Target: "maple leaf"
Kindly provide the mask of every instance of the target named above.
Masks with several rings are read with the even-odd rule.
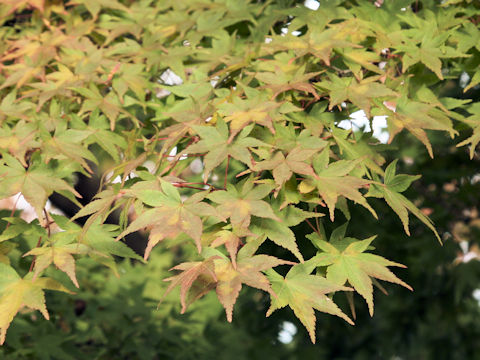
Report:
[[[336,238],[332,235],[330,242],[321,239],[318,234],[314,233],[307,236],[321,252],[310,260],[318,266],[327,266],[326,278],[336,284],[343,285],[347,282],[365,299],[368,305],[370,315],[373,316],[373,293],[372,278],[387,281],[401,285],[412,291],[414,290],[407,284],[394,275],[386,266],[393,266],[405,268],[405,265],[390,261],[380,256],[365,252],[376,236],[360,241],[352,238],[344,238],[342,234]],[[344,224],[342,231],[347,227]]]
[[[221,245],[225,245],[225,247],[229,254],[232,262],[233,267],[236,268],[236,257],[239,245],[240,245],[241,241],[240,237],[233,232],[228,230],[222,230],[215,233],[214,239],[210,245],[213,249]]]
[[[261,272],[283,264],[295,264],[291,262],[279,259],[275,257],[267,255],[255,255],[251,256],[242,248],[238,253],[236,266],[234,267],[232,262],[226,258],[219,258],[215,259],[215,272],[217,279],[216,292],[219,300],[225,308],[227,319],[230,323],[232,321],[233,311],[233,307],[240,292],[243,284],[268,292],[273,296],[275,295],[271,288],[269,279]]]
[[[171,183],[161,180],[161,191],[147,189],[153,185],[152,182],[138,183],[129,190],[130,194],[136,197],[146,204],[153,207],[139,214],[137,218],[117,237],[117,240],[128,234],[146,227],[151,227],[148,244],[145,250],[144,259],[146,260],[154,246],[166,238],[173,238],[183,232],[187,234],[195,241],[198,251],[201,252],[201,237],[203,230],[202,220],[198,215],[207,216],[213,216],[223,219],[211,205],[201,201],[206,197],[206,192],[200,192],[183,201],[182,200],[178,191]]]
[[[73,239],[64,237],[57,242],[54,234],[47,245],[45,246],[35,248],[24,254],[23,256],[36,256],[35,260],[33,280],[35,280],[42,271],[46,269],[52,262],[57,268],[66,273],[77,288],[79,287],[75,272],[75,260],[72,254],[86,253],[85,245],[75,243],[71,243]]]
[[[2,159],[4,164],[0,164],[0,175],[2,178],[2,188],[0,191],[0,198],[6,198],[20,192],[33,207],[40,221],[44,221],[42,213],[48,198],[54,191],[58,192],[64,190],[72,193],[77,197],[81,198],[80,194],[63,180],[57,177],[55,172],[42,164],[25,169],[16,159],[7,154],[3,154]]]
[[[22,280],[15,270],[6,264],[0,263],[0,345],[4,344],[7,329],[15,316],[22,307],[27,307],[34,310],[39,310],[46,319],[50,318],[45,304],[44,289],[54,290],[72,293],[57,281],[49,278],[42,278],[32,279],[32,274],[28,273]]]
[[[205,168],[204,169],[204,181],[206,182],[211,171],[225,160],[229,156],[251,167],[252,163],[252,158],[248,147],[269,146],[261,141],[248,136],[252,130],[254,124],[245,127],[233,141],[229,141],[229,132],[227,124],[221,119],[218,119],[215,127],[211,126],[193,126],[193,129],[199,134],[202,139],[198,142],[191,145],[183,151],[183,154],[200,153],[208,152],[204,159]]]
[[[276,98],[281,93],[290,90],[297,90],[312,94],[316,100],[319,100],[320,98],[316,91],[314,86],[308,81],[318,75],[321,72],[305,73],[305,66],[301,66],[295,72],[289,73],[285,73],[278,67],[275,72],[263,72],[255,73],[255,78],[259,80],[265,84],[264,87],[272,90],[274,94],[273,94],[272,98]]]
[[[387,119],[389,134],[390,134],[389,143],[391,143],[396,134],[405,128],[424,144],[428,151],[429,155],[433,158],[433,150],[426,133],[424,129],[447,131],[452,138],[458,133],[453,127],[452,123],[448,115],[442,111],[433,107],[432,105],[427,104],[405,99],[399,99],[397,104],[395,112],[388,111],[389,115]]]
[[[43,143],[41,147],[47,163],[52,159],[66,159],[80,164],[80,165],[91,173],[93,172],[88,164],[86,160],[89,160],[96,164],[98,159],[90,152],[86,146],[81,145],[82,141],[86,139],[90,134],[86,131],[71,129],[65,129],[60,127],[56,127],[54,136],[50,136],[50,134],[45,134],[42,136]]]
[[[278,109],[281,105],[281,103],[267,100],[265,94],[255,89],[247,88],[245,91],[248,97],[248,98],[244,100],[239,97],[234,97],[232,102],[227,102],[223,103],[218,106],[218,113],[223,116],[223,120],[230,125],[230,135],[228,140],[230,141],[244,128],[251,123],[258,124],[266,127],[273,133],[275,132],[273,125],[274,119],[279,117]]]
[[[410,236],[409,225],[409,219],[408,210],[424,223],[428,228],[432,230],[440,243],[441,243],[441,239],[433,224],[432,220],[422,213],[413,203],[400,193],[406,190],[412,182],[420,178],[420,176],[414,176],[402,174],[396,176],[396,165],[398,160],[394,160],[387,168],[385,172],[384,184],[376,183],[372,183],[368,193],[365,195],[370,197],[384,198],[387,203],[397,214],[400,218],[404,227],[405,232]]]
[[[316,177],[310,177],[300,183],[299,187],[300,193],[308,193],[316,188],[327,205],[329,209],[331,221],[334,221],[334,215],[335,205],[339,196],[343,196],[362,205],[366,208],[377,218],[376,213],[367,202],[358,189],[371,183],[371,181],[348,175],[360,163],[357,161],[340,160],[333,163],[329,164],[329,148],[325,148],[314,160],[313,165],[316,172]]]
[[[322,29],[313,29],[303,36],[301,37],[294,36],[290,34],[276,36],[272,36],[273,42],[264,45],[264,49],[268,52],[278,50],[293,50],[297,57],[301,57],[307,54],[311,54],[316,57],[320,58],[326,65],[330,65],[330,58],[333,48],[338,47],[346,47],[351,46],[355,47],[357,46],[345,40],[345,34],[341,28],[331,28],[326,30]]]
[[[245,229],[249,226],[252,215],[259,217],[268,218],[279,221],[279,219],[273,212],[269,203],[262,200],[272,191],[272,185],[264,184],[254,186],[253,178],[249,178],[240,185],[240,191],[234,186],[230,184],[227,186],[227,190],[221,190],[210,193],[207,198],[220,205],[216,208],[219,213],[230,219],[233,226],[237,226]]]
[[[35,125],[22,120],[19,120],[12,129],[6,126],[0,129],[0,148],[9,150],[7,151],[12,155],[25,167],[29,166],[25,160],[25,156],[28,151],[34,148],[39,148],[40,143],[37,139],[37,130]]]
[[[402,71],[405,72],[408,68],[417,63],[421,62],[436,75],[439,79],[443,80],[441,57],[442,58],[463,57],[468,56],[446,45],[446,41],[450,35],[450,33],[445,31],[435,36],[436,29],[433,29],[434,24],[428,24],[426,29],[422,29],[421,33],[422,37],[419,45],[417,45],[418,42],[413,39],[408,39],[402,44],[395,45],[397,52],[403,52],[402,61]]]
[[[217,257],[213,256],[201,262],[188,262],[180,264],[170,269],[171,270],[181,270],[182,272],[178,275],[167,278],[162,280],[171,282],[164,294],[160,302],[161,303],[166,296],[179,284],[181,288],[180,293],[180,299],[182,307],[181,313],[184,313],[190,303],[199,298],[212,289],[217,280],[215,272],[215,268],[214,261]],[[195,288],[196,292],[191,301],[188,301],[187,296],[195,281],[201,277],[203,276],[202,282],[206,285],[205,286]]]
[[[363,159],[361,165],[367,175],[367,168],[378,174],[383,175],[384,173],[380,165],[384,165],[385,160],[381,155],[371,148],[367,142],[362,139],[358,139],[356,135],[354,140],[348,139],[350,132],[349,130],[342,129],[335,127],[332,130],[332,134],[342,154],[347,158],[345,159],[354,160],[361,158]]]
[[[253,167],[253,171],[271,170],[276,184],[276,196],[278,191],[291,176],[295,173],[305,175],[315,176],[315,173],[311,166],[306,161],[319,151],[315,149],[303,149],[300,147],[296,147],[289,152],[285,158],[284,154],[280,151],[276,152],[274,156],[270,159],[257,163]]]
[[[296,265],[291,268],[285,277],[282,276],[272,270],[268,271],[267,276],[271,283],[272,288],[276,295],[271,297],[271,304],[266,316],[270,316],[275,310],[280,309],[288,305],[294,312],[297,318],[300,320],[307,330],[313,343],[315,343],[315,324],[316,320],[314,309],[319,311],[338,316],[353,325],[353,321],[346,315],[341,310],[326,294],[338,291],[350,291],[351,289],[330,281],[319,275],[310,275],[316,265],[310,261]]]
[[[281,221],[279,221],[267,218],[259,218],[254,220],[251,225],[250,228],[252,232],[258,235],[265,235],[270,240],[276,244],[288,250],[298,258],[300,262],[305,261],[297,246],[295,234],[290,228],[299,224],[308,218],[324,216],[320,213],[308,212],[294,206],[287,206],[283,208],[279,208],[278,201],[271,205],[273,205],[274,212]]]
[[[480,141],[480,105],[478,102],[471,105],[468,110],[472,115],[467,118],[462,120],[462,121],[471,126],[473,130],[473,134],[469,137],[463,141],[458,144],[457,143],[457,147],[463,146],[469,144],[470,144],[470,159],[474,159],[473,158],[475,151],[475,149]]]
[[[316,84],[318,86],[329,91],[330,102],[329,103],[329,110],[347,100],[349,100],[355,105],[364,110],[368,118],[370,115],[370,110],[373,98],[386,98],[397,97],[398,94],[384,85],[378,82],[379,78],[378,76],[369,77],[359,81],[357,79],[349,77],[341,78],[332,73],[329,75],[330,81],[323,81]]]
[[[69,87],[69,89],[73,90],[81,95],[85,98],[82,104],[82,107],[79,112],[79,115],[99,109],[106,115],[110,122],[110,130],[114,131],[119,114],[123,114],[130,118],[134,117],[123,108],[117,96],[116,97],[112,91],[105,96],[103,96],[95,85],[91,84],[89,88],[81,87]]]

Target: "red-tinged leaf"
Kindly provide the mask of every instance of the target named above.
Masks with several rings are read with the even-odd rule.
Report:
[[[270,205],[261,199],[265,198],[273,189],[270,185],[264,184],[253,187],[253,179],[249,178],[242,186],[240,192],[233,186],[228,187],[227,190],[215,191],[209,194],[207,198],[219,204],[217,208],[217,212],[230,219],[232,225],[247,229],[249,227],[252,215],[257,217],[268,218],[279,221],[279,219],[274,213]]]
[[[318,176],[302,181],[299,186],[300,193],[308,193],[316,189],[327,205],[330,213],[330,219],[334,221],[334,211],[339,195],[360,204],[366,208],[377,218],[376,212],[373,210],[364,197],[357,189],[365,187],[372,181],[348,175],[359,163],[359,161],[354,161],[340,160],[328,165],[328,157],[325,162],[321,162],[324,166],[320,165],[320,161],[314,161],[314,167]],[[328,154],[328,149],[325,149],[319,157],[325,157],[325,154]]]
[[[294,263],[266,255],[243,256],[241,251],[237,260],[236,269],[228,259],[215,259],[215,271],[218,281],[216,288],[217,295],[219,300],[225,308],[227,319],[230,323],[232,321],[233,311],[233,307],[239,294],[243,284],[268,292],[272,295],[275,296],[271,288],[269,279],[261,272],[283,264],[292,264]]]
[[[290,151],[286,157],[284,156],[282,152],[278,152],[270,159],[257,163],[252,169],[256,171],[271,170],[275,181],[277,192],[291,177],[293,173],[315,177],[315,173],[312,167],[306,161],[319,151],[316,149],[303,149],[300,147],[296,147]]]
[[[214,216],[222,219],[222,216],[210,205],[202,201],[205,195],[200,193],[192,196],[184,201],[182,201],[177,189],[169,183],[162,180],[161,187],[162,191],[145,189],[142,182],[138,183],[131,189],[129,193],[137,197],[147,205],[156,206],[152,209],[148,209],[141,213],[117,238],[117,240],[132,232],[145,228],[150,228],[149,240],[144,255],[145,261],[148,257],[153,247],[166,238],[173,238],[183,232],[190,236],[195,242],[199,253],[201,250],[201,236],[203,232],[203,222],[199,215],[206,216]]]
[[[218,282],[215,274],[214,263],[215,257],[210,257],[210,258],[201,262],[193,262],[183,263],[174,267],[169,270],[180,270],[183,272],[178,275],[163,280],[171,282],[162,298],[161,303],[167,294],[171,292],[176,286],[180,285],[181,289],[180,295],[183,314],[186,310],[188,305],[187,302],[187,295],[194,282],[202,275],[206,276],[211,279],[212,282]],[[197,298],[201,296],[197,294]]]
[[[268,145],[261,141],[248,136],[252,129],[252,126],[245,127],[238,135],[235,139],[231,138],[228,127],[222,119],[218,119],[216,127],[208,126],[194,126],[194,130],[201,136],[201,140],[185,149],[184,154],[201,153],[207,153],[204,159],[205,166],[204,173],[204,181],[206,182],[211,171],[222,163],[229,156],[245,164],[250,167],[252,164],[252,159],[249,148]]]
[[[236,257],[239,245],[241,241],[239,237],[232,232],[227,230],[223,230],[215,233],[215,238],[210,245],[212,247],[217,247],[221,245],[224,245],[230,256],[232,264],[235,269],[237,268],[236,263]]]

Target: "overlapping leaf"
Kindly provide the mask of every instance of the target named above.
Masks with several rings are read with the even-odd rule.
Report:
[[[342,196],[353,201],[360,204],[366,208],[376,217],[376,213],[367,202],[363,195],[358,190],[359,188],[366,187],[371,181],[349,175],[359,163],[359,161],[340,160],[329,164],[329,149],[327,148],[319,155],[314,160],[313,165],[316,172],[316,177],[310,177],[300,183],[299,188],[300,192],[304,193],[308,193],[316,189],[329,208],[330,216],[331,220],[334,221],[334,212],[338,197]]]
[[[376,236],[360,241],[354,239],[341,237],[327,242],[314,233],[309,236],[312,241],[322,252],[310,260],[318,266],[327,266],[327,279],[339,285],[344,285],[347,281],[366,301],[368,305],[371,317],[374,311],[372,278],[374,278],[399,284],[411,290],[410,286],[395,276],[386,266],[406,267],[404,265],[390,261],[380,256],[365,252]]]
[[[204,160],[205,165],[204,174],[204,180],[206,183],[208,176],[213,169],[219,165],[230,156],[239,161],[245,164],[249,167],[252,165],[252,158],[249,149],[250,147],[269,146],[263,142],[247,135],[249,135],[253,128],[252,125],[245,127],[234,140],[230,139],[229,130],[224,120],[218,119],[215,127],[209,126],[195,126],[194,130],[203,138],[198,142],[188,147],[184,152],[185,154],[200,153],[206,153]]]
[[[147,189],[148,185],[154,184],[139,184],[139,186],[132,188],[131,194],[138,198],[144,203],[154,207],[143,212],[116,238],[119,239],[132,232],[148,227],[150,228],[149,241],[143,258],[147,259],[153,247],[166,238],[173,238],[183,232],[187,234],[195,241],[198,251],[201,252],[201,244],[200,240],[203,230],[202,220],[199,215],[206,216],[215,216],[222,218],[212,206],[202,201],[206,194],[204,193],[198,193],[183,201],[175,187],[169,183],[162,181],[161,186],[161,191]]]

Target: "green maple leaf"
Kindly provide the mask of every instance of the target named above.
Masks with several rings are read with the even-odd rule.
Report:
[[[0,149],[5,149],[19,161],[25,167],[29,166],[28,165],[25,158],[26,153],[31,149],[39,147],[40,143],[37,139],[38,131],[36,125],[23,120],[19,120],[12,129],[5,125],[0,130]]]
[[[270,316],[275,310],[280,309],[288,305],[294,312],[296,316],[306,328],[310,336],[312,342],[315,343],[315,324],[316,320],[314,309],[319,311],[338,316],[353,325],[353,321],[346,315],[341,310],[326,294],[338,291],[348,291],[352,289],[339,285],[319,275],[310,275],[315,266],[310,260],[308,262],[293,266],[287,274],[285,278],[272,270],[267,272],[267,276],[271,283],[272,288],[276,295],[271,297],[271,305],[266,316]]]
[[[252,166],[252,158],[248,147],[269,146],[261,141],[248,136],[252,130],[254,123],[244,128],[235,139],[230,140],[228,126],[222,119],[218,119],[215,127],[211,126],[193,126],[193,129],[199,134],[202,139],[198,142],[190,146],[182,152],[185,154],[198,153],[207,153],[204,159],[205,168],[204,169],[204,181],[206,182],[211,171],[230,156],[250,167]]]
[[[272,98],[276,98],[281,93],[291,90],[296,90],[312,94],[318,101],[320,98],[316,91],[315,87],[308,81],[317,75],[321,72],[305,73],[305,66],[301,66],[294,72],[286,73],[277,68],[275,72],[263,72],[255,73],[255,78],[265,84],[264,87],[272,90],[273,94]]]
[[[397,52],[403,52],[402,61],[402,71],[405,72],[413,65],[420,62],[424,64],[427,68],[434,72],[439,79],[443,80],[442,67],[441,58],[463,57],[468,56],[446,45],[446,41],[450,36],[450,32],[444,31],[437,35],[434,34],[438,30],[433,28],[434,25],[429,24],[427,29],[417,30],[422,36],[420,44],[414,39],[406,39],[403,44],[395,45]]]
[[[226,312],[227,320],[231,323],[233,314],[233,307],[239,294],[243,284],[265,291],[275,296],[271,288],[269,280],[262,272],[282,264],[293,264],[292,262],[279,259],[275,257],[266,255],[259,255],[249,256],[248,251],[243,248],[239,251],[235,266],[229,259],[221,258],[214,260],[215,266],[215,272],[217,279],[216,289],[217,297],[224,307]]]
[[[49,278],[42,278],[32,279],[32,273],[28,273],[22,280],[15,270],[6,264],[0,263],[0,345],[4,344],[7,329],[15,316],[22,307],[27,307],[34,310],[39,310],[46,319],[50,318],[45,304],[44,289],[61,291],[69,293],[72,293],[58,282]]]
[[[313,29],[303,36],[299,37],[289,34],[276,36],[272,36],[273,41],[269,44],[264,44],[264,49],[269,52],[279,50],[293,50],[297,57],[302,57],[307,54],[311,54],[316,57],[321,59],[326,65],[330,65],[330,59],[332,51],[336,47],[347,47],[351,46],[355,47],[357,46],[345,40],[346,36],[345,32],[341,28],[319,29]]]
[[[151,182],[138,183],[128,191],[132,195],[139,199],[145,204],[153,207],[139,214],[137,218],[117,237],[117,240],[132,232],[148,227],[152,227],[149,233],[149,240],[145,250],[144,259],[146,260],[154,246],[166,238],[173,238],[182,233],[186,233],[195,241],[198,251],[201,252],[201,237],[203,230],[203,225],[202,220],[199,215],[206,216],[213,216],[222,218],[212,206],[202,201],[207,193],[200,192],[183,201],[182,200],[178,191],[171,183],[161,180],[161,191],[147,188],[156,185]]]
[[[88,164],[86,160],[89,160],[96,164],[98,159],[81,143],[90,135],[87,131],[72,129],[66,129],[66,123],[65,127],[59,125],[55,130],[55,134],[52,136],[44,131],[42,134],[43,141],[42,148],[42,153],[45,155],[47,164],[52,159],[57,159],[62,160],[66,159],[79,164],[91,173],[93,172]]]
[[[295,233],[290,228],[301,223],[306,219],[314,217],[320,217],[324,214],[305,211],[294,206],[286,206],[280,209],[277,201],[272,204],[274,212],[281,221],[268,218],[258,218],[253,220],[249,230],[260,236],[265,235],[270,240],[276,244],[288,250],[298,258],[301,263],[304,259],[298,248],[296,240]]]
[[[0,191],[0,198],[6,198],[20,192],[33,207],[39,219],[43,220],[43,212],[47,199],[54,191],[58,192],[64,190],[71,193],[80,198],[81,196],[74,188],[69,185],[63,180],[58,178],[53,170],[42,164],[32,166],[26,169],[15,159],[9,155],[3,153],[3,164],[0,164],[0,183],[2,188]]]
[[[126,111],[122,106],[118,98],[114,92],[109,92],[106,96],[102,95],[95,85],[91,84],[89,88],[81,87],[72,87],[69,89],[73,90],[81,95],[85,98],[82,104],[82,107],[79,112],[79,115],[99,109],[106,115],[110,122],[110,129],[112,132],[115,128],[117,119],[120,113],[124,114],[128,117],[134,117]]]
[[[221,214],[228,218],[234,227],[238,227],[246,229],[250,226],[251,215],[259,217],[268,218],[279,221],[279,219],[274,213],[269,203],[263,200],[272,190],[272,186],[267,184],[254,185],[253,178],[249,178],[240,185],[239,190],[231,184],[227,185],[227,190],[214,191],[206,197],[218,204],[217,211]]]
[[[457,143],[457,147],[463,146],[469,144],[470,144],[470,159],[474,159],[473,158],[475,151],[475,149],[480,141],[480,105],[478,102],[469,106],[468,112],[472,114],[468,118],[461,120],[473,128],[473,134],[469,137],[463,141],[458,144]]]
[[[365,252],[376,236],[360,241],[350,238],[344,238],[342,234],[336,234],[336,238],[332,235],[330,242],[323,241],[315,232],[307,237],[322,251],[310,260],[318,266],[327,266],[327,271],[326,276],[328,280],[340,285],[344,285],[347,281],[367,302],[369,309],[370,315],[373,316],[374,307],[373,304],[373,291],[372,278],[383,280],[402,285],[412,291],[410,286],[395,276],[386,266],[406,267],[404,265],[390,261],[380,256]],[[343,228],[347,228],[344,224]]]
[[[339,196],[342,196],[355,202],[360,204],[366,208],[377,218],[375,211],[371,207],[363,196],[357,189],[364,187],[371,183],[371,181],[359,178],[349,175],[359,164],[359,160],[355,161],[341,160],[328,164],[329,160],[329,148],[325,148],[314,160],[313,165],[316,172],[316,177],[309,177],[300,183],[299,189],[301,193],[308,193],[316,189],[327,205],[329,209],[331,221],[334,221],[334,210]]]
[[[328,90],[330,99],[329,106],[329,110],[347,100],[349,100],[355,105],[364,110],[368,117],[370,116],[370,110],[372,103],[372,99],[377,98],[388,98],[397,97],[398,94],[386,86],[379,82],[379,76],[372,76],[359,81],[357,79],[350,77],[341,78],[332,73],[329,75],[330,81],[322,81],[316,85],[327,90]]]
[[[433,159],[433,151],[425,130],[425,129],[447,131],[452,138],[458,133],[453,127],[451,120],[447,114],[431,105],[402,98],[397,103],[395,112],[389,112],[388,120],[388,128],[390,136],[389,142],[393,141],[395,135],[405,128],[424,144],[430,155]]]
[[[440,243],[441,243],[440,237],[434,226],[432,221],[426,216],[409,200],[400,193],[407,189],[412,182],[420,178],[420,176],[403,175],[405,174],[396,175],[396,164],[398,160],[394,160],[387,168],[385,172],[384,184],[376,183],[372,184],[366,196],[381,198],[384,198],[387,203],[397,214],[400,218],[404,227],[405,232],[410,236],[409,225],[409,219],[408,210],[420,220],[430,229],[432,230]]]

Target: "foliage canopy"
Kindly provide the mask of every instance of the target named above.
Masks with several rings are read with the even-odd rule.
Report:
[[[435,152],[428,136],[437,131],[454,138],[468,128],[471,135],[456,146],[467,146],[472,159],[480,139],[478,102],[443,95],[451,82],[468,75],[464,90],[467,95],[480,83],[480,31],[477,26],[480,11],[474,3],[423,1],[324,1],[316,11],[292,1],[153,1],[81,0],[69,1],[0,1],[2,47],[0,121],[0,198],[21,193],[37,213],[37,220],[27,223],[14,210],[0,238],[0,340],[2,344],[15,314],[24,307],[40,311],[48,320],[44,289],[71,292],[83,284],[76,272],[76,262],[87,257],[116,271],[116,256],[146,261],[157,245],[186,250],[190,257],[173,268],[166,294],[179,286],[182,311],[205,294],[215,291],[231,322],[237,297],[244,285],[265,291],[271,299],[267,316],[279,308],[290,306],[315,343],[315,310],[337,316],[352,324],[353,320],[334,301],[343,294],[359,293],[373,316],[373,284],[383,289],[378,280],[392,282],[413,290],[387,267],[404,267],[372,252],[375,234],[364,240],[345,236],[352,206],[366,209],[360,216],[380,217],[370,199],[383,199],[409,236],[409,213],[425,224],[440,242],[442,238],[425,212],[403,194],[419,176],[396,173],[397,160],[386,164],[385,155],[395,144],[396,136],[405,130],[421,142],[432,159]],[[80,194],[74,189],[77,173],[91,175],[96,167],[103,173],[101,186],[94,200],[83,206],[72,219],[50,213],[45,206],[54,191],[79,205]],[[358,110],[364,111],[372,128],[378,116],[386,116],[390,144],[382,144],[371,131],[357,132],[338,126]],[[121,241],[128,234],[142,230],[149,236],[143,259]],[[106,224],[108,215],[120,211],[120,224]],[[323,224],[333,223],[335,229],[327,237]],[[83,228],[71,221],[77,219],[86,219]],[[309,235],[295,230],[309,225]],[[269,241],[280,248],[270,253]]]

